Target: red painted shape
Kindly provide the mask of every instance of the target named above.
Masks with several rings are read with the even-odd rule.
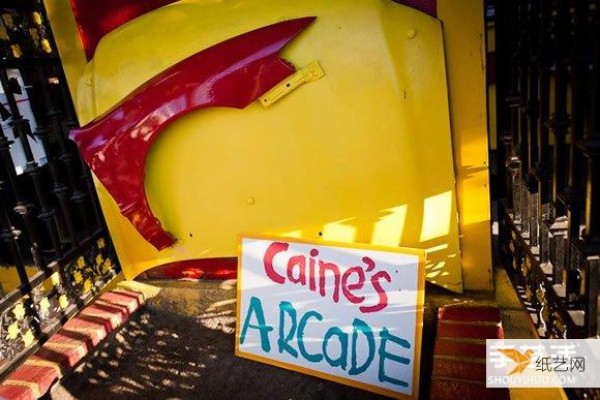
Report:
[[[227,258],[199,259],[192,260],[188,260],[167,264],[150,269],[143,274],[147,279],[235,279],[237,276],[237,271],[238,259],[235,257]]]
[[[178,0],[103,0],[99,1],[89,0],[70,0],[72,9],[75,17],[81,39],[88,61],[93,57],[96,48],[101,38],[110,32],[129,21],[155,9],[177,1]]]
[[[282,22],[255,30],[228,40],[198,53],[174,65],[138,88],[113,109],[84,127],[72,131],[71,137],[78,145],[84,158],[96,175],[116,201],[122,214],[129,219],[144,238],[160,251],[174,243],[173,237],[164,230],[149,208],[144,188],[145,160],[152,144],[161,132],[174,120],[194,110],[211,107],[229,107],[242,109],[296,71],[294,66],[277,56],[280,50],[313,21],[315,16]]]
[[[391,0],[397,3],[405,5],[409,7],[414,8],[432,16],[437,18],[437,0]]]

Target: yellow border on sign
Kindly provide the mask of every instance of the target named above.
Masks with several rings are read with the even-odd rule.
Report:
[[[425,251],[420,249],[374,245],[358,243],[344,243],[329,241],[319,241],[277,236],[258,234],[243,234],[239,234],[236,300],[236,330],[235,355],[239,357],[294,371],[332,381],[349,386],[398,399],[417,399],[419,391],[423,318],[425,283]],[[242,258],[241,252],[243,239],[257,239],[324,246],[381,251],[404,254],[415,255],[419,256],[417,291],[414,364],[412,394],[407,395],[368,384],[306,368],[240,351],[238,334],[241,330],[241,292]]]

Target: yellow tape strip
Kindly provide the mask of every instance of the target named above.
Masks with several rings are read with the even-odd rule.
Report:
[[[259,102],[265,107],[269,107],[306,83],[312,82],[320,79],[325,76],[325,72],[317,61],[313,61],[307,66],[301,69],[280,83],[268,92],[259,98]]]

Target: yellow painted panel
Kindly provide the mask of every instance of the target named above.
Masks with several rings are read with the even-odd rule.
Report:
[[[446,237],[450,231],[450,225],[454,195],[455,194],[451,191],[425,198],[424,201],[424,211],[420,237],[420,241],[424,242],[442,237]]]
[[[0,268],[0,285],[3,291],[7,294],[14,290],[18,288],[21,284],[17,270],[16,266],[10,266],[2,265]],[[25,268],[28,277],[32,277],[39,272],[38,268],[34,266],[26,266]]]
[[[567,400],[568,398],[564,391],[560,388],[510,388],[510,396],[511,400],[526,400],[533,399],[556,400]]]
[[[179,240],[173,248],[158,252],[143,240],[119,211],[105,189],[98,185],[102,206],[126,275],[129,279],[149,268],[169,262],[204,257],[236,256],[236,238],[240,232],[259,232],[276,235],[289,234],[296,237],[415,247],[428,249],[427,279],[455,291],[462,291],[456,198],[442,29],[440,21],[415,10],[386,0],[320,1],[242,0],[213,2],[184,0],[143,16],[110,33],[99,44],[93,62],[80,80],[77,107],[83,123],[112,107],[136,87],[179,60],[233,36],[286,19],[315,15],[319,19],[284,50],[284,56],[299,68],[317,60],[325,72],[323,79],[308,83],[266,109],[256,102],[244,110],[208,109],[193,113],[173,123],[156,142],[147,163],[147,194],[154,213]]]
[[[482,0],[438,0],[438,17],[443,21],[448,75],[455,168],[457,184],[460,236],[464,285],[466,289],[479,290],[492,290],[491,227],[488,158],[488,147],[486,98],[484,12]]]
[[[373,244],[385,246],[395,246],[401,242],[403,234],[408,208],[406,205],[398,207],[392,208],[388,210],[384,210],[384,215],[380,217],[376,223],[375,221],[371,243]]]
[[[60,0],[44,0],[44,4],[46,8],[52,28],[53,33],[59,52],[67,80],[70,91],[74,104],[78,104],[78,86],[82,76],[86,67],[86,57],[80,40],[78,34],[78,30],[75,19],[70,7],[70,1]],[[78,113],[83,110],[77,108]],[[82,115],[79,115],[80,120]]]

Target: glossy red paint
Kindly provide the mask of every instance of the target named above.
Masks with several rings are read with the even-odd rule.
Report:
[[[171,122],[189,112],[207,107],[221,107],[244,108],[295,71],[295,67],[278,56],[279,51],[313,21],[315,16],[282,22],[255,30],[228,40],[198,53],[176,64],[158,75],[137,89],[113,109],[84,127],[72,131],[71,137],[78,145],[83,156],[97,177],[116,201],[122,214],[128,218],[144,238],[160,251],[174,243],[173,237],[164,230],[149,208],[144,188],[145,160],[152,144],[157,137]]]
[[[88,61],[93,57],[96,48],[100,39],[108,33],[131,20],[155,9],[177,1],[178,0],[103,0],[99,1],[89,0],[70,0],[72,9],[75,17],[83,47],[85,51]]]
[[[168,264],[156,267],[146,271],[136,279],[229,279],[233,279],[237,277],[237,267],[238,259],[235,257],[227,258],[201,259],[187,260]]]

